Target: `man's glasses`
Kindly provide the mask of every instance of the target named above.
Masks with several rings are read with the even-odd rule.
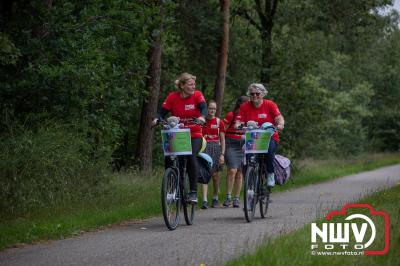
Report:
[[[259,96],[261,94],[258,92],[256,93],[250,93],[250,96]]]

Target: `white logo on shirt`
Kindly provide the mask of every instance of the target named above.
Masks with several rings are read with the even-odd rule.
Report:
[[[191,105],[185,105],[185,110],[191,110],[195,109],[195,105],[193,104],[189,104]]]
[[[260,114],[259,113],[258,118],[266,118],[267,116],[267,114],[263,113],[264,114]]]
[[[215,129],[219,127],[218,125],[211,125],[211,128]]]

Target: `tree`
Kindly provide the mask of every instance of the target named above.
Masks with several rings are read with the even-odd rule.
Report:
[[[252,10],[245,8],[239,8],[237,13],[246,19],[246,20],[258,30],[261,36],[262,43],[261,60],[261,65],[260,82],[268,84],[270,81],[271,76],[272,60],[272,31],[274,24],[274,17],[276,13],[278,4],[278,0],[254,0],[255,5]],[[253,18],[252,13],[254,13],[254,8],[258,17],[258,21]]]
[[[158,2],[157,4],[160,8],[159,23],[158,27],[153,29],[150,36],[151,46],[149,50],[148,57],[150,63],[147,74],[146,81],[146,90],[148,94],[144,101],[143,101],[137,146],[136,157],[138,161],[140,170],[147,171],[152,170],[152,156],[154,137],[154,131],[151,127],[152,120],[157,110],[157,105],[159,100],[160,90],[161,68],[161,56],[162,52],[161,35],[163,28],[163,10],[162,3]]]
[[[218,59],[217,75],[215,85],[214,94],[214,98],[217,103],[217,114],[216,112],[217,118],[221,116],[222,109],[226,75],[228,59],[229,35],[229,20],[230,14],[229,10],[230,6],[230,0],[220,0],[220,4],[223,15],[223,19],[222,28],[223,34],[222,34],[219,48]]]

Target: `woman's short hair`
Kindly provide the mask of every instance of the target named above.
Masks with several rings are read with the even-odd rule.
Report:
[[[175,87],[179,89],[181,89],[181,85],[184,85],[187,81],[191,79],[196,80],[196,76],[193,75],[185,72],[186,73],[183,73],[176,79],[174,83],[175,83]]]
[[[250,89],[252,88],[256,89],[261,93],[265,95],[267,95],[268,91],[264,86],[263,84],[259,83],[253,83],[251,84],[250,84],[247,90],[247,96],[250,96]]]

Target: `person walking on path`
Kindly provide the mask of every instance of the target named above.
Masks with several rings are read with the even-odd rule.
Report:
[[[227,166],[227,170],[226,187],[227,191],[226,198],[222,206],[228,207],[232,204],[234,208],[239,208],[239,200],[242,183],[242,163],[244,155],[244,151],[242,149],[244,142],[242,138],[244,131],[235,128],[235,121],[240,120],[239,113],[239,109],[241,105],[250,99],[246,96],[242,96],[237,99],[235,106],[234,106],[233,111],[227,113],[224,119],[226,134],[225,142],[226,147],[225,160]],[[234,196],[233,201],[231,195],[233,189]]]
[[[203,128],[203,135],[207,142],[207,144],[205,152],[212,158],[213,162],[213,166],[211,171],[213,183],[213,196],[212,203],[211,207],[218,207],[219,201],[218,202],[219,186],[219,173],[218,173],[221,169],[221,165],[225,164],[224,163],[225,149],[225,131],[224,122],[219,118],[214,115],[216,115],[217,103],[213,100],[208,101],[208,114],[206,118],[206,124]],[[208,184],[203,184],[203,194],[202,209],[207,209],[207,204]]]

